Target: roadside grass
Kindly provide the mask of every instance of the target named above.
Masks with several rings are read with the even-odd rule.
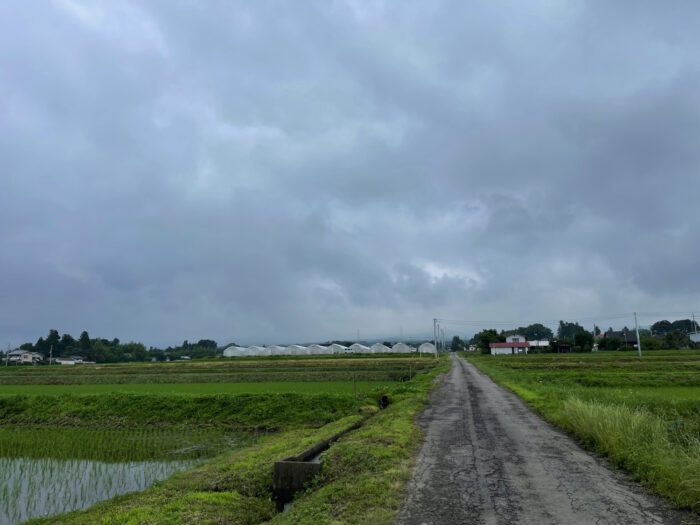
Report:
[[[577,436],[585,446],[609,458],[615,466],[626,469],[637,479],[680,506],[700,512],[700,351],[651,353],[640,358],[627,352],[586,354],[509,356],[467,355],[468,359],[497,382],[515,392],[547,419]]]
[[[234,394],[305,393],[353,394],[355,390],[359,393],[366,393],[376,391],[384,391],[391,387],[391,383],[378,381],[313,381],[298,382],[284,381],[280,382],[209,383],[144,383],[98,384],[47,385],[0,385],[0,396],[17,395],[32,395],[91,394],[115,393],[152,394],[178,394],[201,395]]]
[[[344,436],[324,454],[324,463],[321,475],[307,491],[298,495],[289,511],[275,516],[271,524],[323,524],[338,523],[361,524],[371,523],[377,525],[394,523],[399,507],[405,496],[405,488],[411,478],[417,454],[422,442],[422,432],[415,422],[416,417],[428,399],[427,394],[435,385],[433,380],[438,374],[448,371],[451,365],[449,357],[443,355],[433,372],[420,377],[414,385],[415,390],[395,394],[395,402],[369,420],[359,429]]]
[[[363,523],[384,524],[393,523],[415,463],[416,454],[421,444],[422,433],[415,423],[416,416],[427,400],[427,393],[435,386],[434,377],[450,368],[450,359],[444,355],[430,370],[407,383],[398,383],[390,393],[391,403],[387,409],[378,411],[375,399],[359,400],[364,406],[355,409],[355,414],[345,416],[318,428],[303,427],[260,437],[256,443],[246,448],[222,455],[203,465],[156,484],[145,492],[126,494],[98,504],[89,509],[32,521],[31,524],[140,524],[217,523],[224,524],[293,523],[298,524],[343,523]],[[273,466],[275,461],[298,453],[312,445],[362,421],[362,426],[344,435],[325,452],[322,473],[295,499],[289,512],[277,513],[271,497]]]

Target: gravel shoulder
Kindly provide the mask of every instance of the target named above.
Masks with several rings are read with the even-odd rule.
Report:
[[[434,392],[431,406],[424,411],[419,420],[426,436],[408,493],[397,520],[398,524],[625,524],[635,525],[658,524],[697,524],[698,520],[691,514],[669,508],[663,499],[650,493],[640,485],[630,481],[624,472],[609,470],[604,460],[584,450],[570,437],[532,412],[520,398],[495,383],[466,360],[453,355],[453,365],[442,386]]]

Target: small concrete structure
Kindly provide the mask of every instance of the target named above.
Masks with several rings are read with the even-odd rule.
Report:
[[[322,462],[320,454],[328,448],[330,444],[346,433],[359,427],[362,422],[358,422],[327,439],[319,442],[313,446],[297,455],[286,458],[274,463],[273,486],[273,492],[278,511],[283,510],[285,503],[292,501],[294,494],[305,487],[314,477],[320,473]]]

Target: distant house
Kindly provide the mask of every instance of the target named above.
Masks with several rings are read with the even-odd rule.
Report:
[[[11,362],[22,364],[34,364],[38,362],[43,360],[43,355],[39,353],[25,350],[15,350],[8,353],[7,359]]]
[[[68,366],[77,364],[76,363],[76,361],[71,357],[59,357],[54,359],[54,361],[60,365],[68,365]]]
[[[516,334],[516,335],[507,336],[505,343],[490,343],[491,355],[500,355],[527,354],[528,348],[530,348],[530,344],[526,341],[525,337]]]
[[[632,330],[626,330],[618,331],[608,330],[604,335],[605,338],[614,337],[620,339],[623,345],[637,346],[636,332]]]

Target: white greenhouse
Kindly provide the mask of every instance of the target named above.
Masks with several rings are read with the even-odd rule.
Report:
[[[224,349],[223,354],[224,357],[238,357],[247,355],[247,349],[242,347],[235,346],[231,346]]]
[[[368,347],[364,345],[357,343],[355,343],[349,347],[351,353],[358,354],[371,353],[371,349]]]
[[[398,343],[392,346],[392,352],[397,353],[411,353],[415,351],[415,348],[411,347],[408,345],[404,343]]]
[[[436,350],[434,344],[427,342],[422,344],[421,344],[418,349],[420,353],[434,354]]]
[[[349,353],[349,348],[345,346],[338,344],[331,344],[328,348],[328,353],[333,354],[342,354]]]
[[[269,351],[265,348],[260,346],[251,346],[247,348],[247,355],[250,356],[262,356],[269,355]]]
[[[311,353],[308,347],[303,346],[299,345],[291,345],[287,347],[288,356],[289,355],[308,355]]]
[[[274,356],[278,356],[287,355],[287,347],[276,345],[271,345],[273,346],[269,346],[266,348],[270,351],[270,355]]]
[[[373,354],[385,353],[389,353],[392,351],[391,348],[383,344],[379,343],[374,343],[370,349]]]
[[[316,355],[329,354],[330,352],[329,348],[328,347],[316,344],[311,344],[308,348],[310,354]]]

